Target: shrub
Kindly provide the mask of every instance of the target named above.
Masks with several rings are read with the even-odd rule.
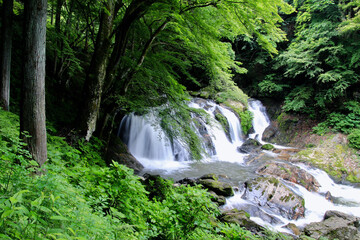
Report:
[[[350,147],[357,149],[360,149],[360,130],[358,127],[357,129],[353,129],[351,133],[348,136],[349,143]]]

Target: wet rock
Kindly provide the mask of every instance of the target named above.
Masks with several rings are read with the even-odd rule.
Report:
[[[328,190],[325,194],[325,199],[326,199],[331,202],[333,202],[333,198],[330,192]]]
[[[218,195],[220,195],[226,197],[233,196],[234,194],[234,192],[231,185],[229,183],[221,182],[216,180],[210,179],[199,179],[198,182],[200,184],[205,188],[216,193]]]
[[[229,223],[236,223],[248,230],[254,233],[260,234],[263,231],[263,227],[254,222],[255,221],[250,220],[250,215],[246,212],[243,210],[234,209],[223,212],[221,217],[220,218],[221,221]]]
[[[260,150],[261,146],[262,146],[260,142],[254,139],[247,139],[237,150],[242,153],[248,154],[249,153],[260,152]]]
[[[215,155],[216,153],[215,147],[212,140],[205,123],[200,117],[194,117],[193,120],[201,136],[202,140],[202,141],[204,144],[205,149],[208,151],[205,151],[211,155]]]
[[[114,136],[110,142],[107,152],[105,157],[107,164],[111,164],[112,161],[114,161],[124,165],[134,170],[134,173],[137,174],[143,170],[144,168],[142,164],[129,152],[127,146],[122,142],[120,138]]]
[[[217,175],[213,173],[208,173],[210,174],[206,174],[202,176],[199,178],[197,179],[209,179],[217,181],[219,178]]]
[[[237,209],[246,211],[252,217],[257,217],[263,220],[264,221],[274,225],[283,224],[283,222],[278,218],[272,215],[268,214],[262,210],[261,210],[259,206],[257,206],[250,204],[241,204],[241,206],[236,206]]]
[[[245,191],[242,198],[253,202],[260,206],[268,209],[275,213],[280,215],[288,219],[295,220],[304,216],[305,209],[303,199],[299,196],[294,193],[277,179],[273,177],[262,177],[245,182]]]
[[[218,107],[214,110],[215,118],[221,125],[229,141],[231,141],[230,131],[230,127],[229,123],[227,119],[221,112]]]
[[[279,177],[287,181],[293,182],[298,184],[306,188],[307,190],[312,191],[318,191],[320,185],[316,179],[310,174],[308,173],[304,170],[296,166],[290,164],[284,163],[275,162],[267,164],[266,164],[260,167],[256,172],[262,175],[267,175]]]
[[[215,193],[218,197],[219,198],[233,196],[234,192],[232,187],[229,183],[221,181],[217,175],[213,173],[211,173],[202,176],[198,178],[185,178],[181,180],[177,181],[177,183],[188,185],[192,186],[201,184],[203,188],[209,190],[207,191],[211,192]],[[221,198],[220,201],[222,201]]]
[[[182,185],[184,185],[195,186],[197,183],[197,179],[193,178],[186,178],[182,179],[176,182]]]
[[[304,234],[315,239],[319,239],[320,237],[324,237],[330,240],[338,239],[345,240],[360,240],[360,232],[358,231],[359,225],[359,218],[343,213],[336,211],[327,211],[322,222],[311,223],[304,228]]]
[[[285,226],[283,227],[290,230],[291,230],[294,235],[299,236],[301,233],[300,229],[294,224],[293,223],[289,223]]]
[[[218,195],[214,192],[213,191],[209,191],[209,193],[210,193],[212,197],[211,200],[217,204],[218,206],[222,206],[226,204],[226,198],[224,196]]]

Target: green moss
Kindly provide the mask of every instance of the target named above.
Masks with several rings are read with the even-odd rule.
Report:
[[[264,144],[261,148],[261,149],[266,150],[270,150],[274,149],[274,146],[271,144]]]
[[[219,122],[223,128],[223,129],[227,135],[229,132],[229,124],[225,116],[224,117],[221,113],[217,113],[215,114],[215,118],[218,122],[219,120]]]

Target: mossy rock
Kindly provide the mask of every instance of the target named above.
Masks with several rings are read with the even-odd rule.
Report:
[[[234,192],[231,185],[228,183],[226,183],[218,181],[211,179],[199,179],[199,184],[203,185],[203,187],[209,190],[214,192],[218,195],[226,197],[233,196],[234,194]]]
[[[210,174],[206,174],[200,177],[199,179],[209,179],[217,181],[219,178],[216,174],[212,173],[208,173]]]
[[[266,150],[273,150],[275,147],[271,144],[265,144],[263,145],[262,145],[261,149]]]
[[[220,123],[223,128],[223,129],[227,135],[229,132],[229,124],[225,116],[224,116],[220,113],[215,113],[215,119]]]

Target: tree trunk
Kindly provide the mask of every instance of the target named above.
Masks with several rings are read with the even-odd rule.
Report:
[[[106,83],[111,86],[115,78],[116,72],[122,58],[125,52],[126,47],[128,38],[129,31],[132,24],[134,22],[144,15],[150,6],[158,0],[134,0],[127,9],[123,18],[117,30],[115,37],[115,42],[114,46],[106,72]]]
[[[40,166],[47,160],[47,149],[46,144],[47,138],[46,134],[45,99],[45,66],[46,34],[47,6],[47,0],[27,0],[25,3],[25,46],[24,75],[22,87],[22,98],[20,122],[20,126],[21,134],[28,146],[29,151]]]
[[[9,110],[10,96],[10,82],[11,60],[12,38],[12,22],[13,0],[4,0],[3,4],[2,25],[3,23],[2,30],[2,39],[0,55],[1,57],[0,61],[1,67],[0,65],[1,70],[0,77],[1,75],[0,88],[0,107],[7,111]]]
[[[80,120],[82,134],[88,142],[89,140],[95,130],[99,112],[103,87],[105,76],[108,54],[111,44],[111,37],[115,12],[115,0],[108,0],[106,4],[106,11],[102,11],[99,30],[94,51],[91,62],[84,85],[84,102],[82,105],[83,109],[80,117],[81,121]]]

